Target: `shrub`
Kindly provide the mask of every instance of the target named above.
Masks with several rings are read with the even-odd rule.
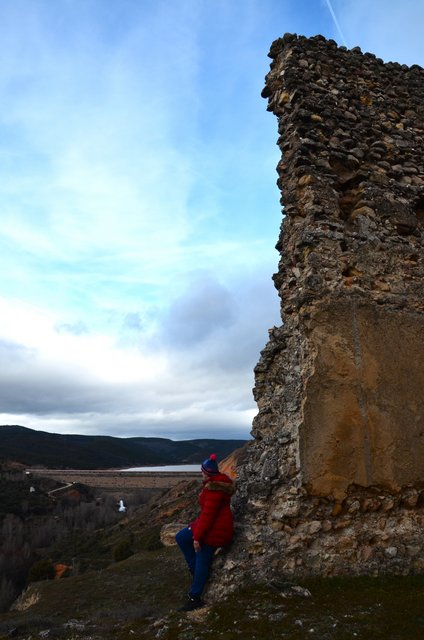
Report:
[[[133,555],[133,551],[131,547],[131,544],[129,540],[124,540],[114,547],[113,552],[113,557],[115,562],[119,562],[128,558]]]
[[[28,574],[28,582],[34,582],[49,579],[53,579],[55,576],[55,569],[53,564],[50,560],[43,559],[34,563],[31,567]]]
[[[141,548],[150,551],[154,551],[163,548],[163,545],[160,538],[160,533],[161,527],[153,527],[155,528],[148,529],[143,537],[141,541]]]

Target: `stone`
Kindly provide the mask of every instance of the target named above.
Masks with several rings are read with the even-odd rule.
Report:
[[[358,208],[353,210],[352,215],[353,218],[358,216],[361,215],[367,217],[373,217],[375,214],[375,210],[368,206],[362,206]]]
[[[361,506],[361,510],[366,512],[367,511],[372,511],[370,512],[376,511],[380,508],[381,504],[381,502],[377,499],[373,497],[368,497],[363,500]]]
[[[335,516],[339,515],[342,511],[342,506],[340,503],[336,503],[333,508],[332,511],[332,515]]]
[[[308,531],[310,535],[313,535],[317,533],[321,530],[322,526],[320,521],[313,521],[309,523],[308,527]]]
[[[348,510],[348,513],[353,514],[359,511],[361,506],[359,500],[354,500],[356,501],[353,501]]]
[[[310,591],[306,588],[299,585],[294,585],[291,589],[294,594],[301,597],[308,598],[312,597],[312,595]]]
[[[422,547],[421,547],[417,545],[407,545],[406,547],[406,551],[409,556],[411,557],[415,557],[419,555],[422,551]]]
[[[266,480],[272,479],[278,475],[278,464],[276,460],[272,458],[267,458],[264,463],[262,471],[262,477]]]
[[[333,529],[336,530],[340,530],[345,528],[351,525],[352,521],[350,518],[345,518],[341,520],[339,520],[333,524]]]
[[[272,512],[271,517],[275,520],[280,520],[284,518],[291,517],[296,517],[300,512],[300,506],[299,501],[293,498],[280,503],[278,508]]]
[[[175,536],[180,530],[187,526],[187,524],[181,523],[168,523],[170,524],[163,525],[160,532],[160,539],[163,545],[168,547],[169,546],[175,546],[176,544]]]
[[[351,536],[344,535],[346,536],[341,536],[339,537],[337,545],[339,549],[343,549],[354,548],[357,546],[357,541]]]
[[[243,530],[228,553],[237,562],[230,581],[234,588],[249,580],[265,580],[278,571],[294,576],[411,573],[424,565],[420,550],[414,555],[424,524],[420,519],[423,499],[418,490],[424,486],[424,284],[424,175],[423,114],[424,76],[399,65],[385,64],[377,58],[331,44],[324,39],[291,35],[272,45],[272,64],[263,94],[268,99],[268,110],[278,118],[278,142],[283,156],[276,169],[285,213],[277,246],[281,256],[274,282],[281,301],[282,326],[272,329],[255,371],[254,396],[258,406],[245,462],[239,469],[238,491],[233,503]],[[271,459],[269,470],[263,463]]]
[[[369,545],[365,545],[362,549],[361,551],[362,559],[366,561],[369,560],[373,553],[373,547]]]
[[[12,611],[17,611],[21,612],[26,610],[34,605],[40,601],[41,597],[41,592],[31,584],[22,593],[9,609]]]
[[[406,506],[412,508],[414,508],[417,504],[419,496],[419,492],[416,490],[410,490],[407,494],[402,497],[402,503]]]

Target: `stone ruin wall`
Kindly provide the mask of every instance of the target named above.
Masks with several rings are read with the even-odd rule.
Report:
[[[309,39],[287,34],[271,46],[272,63],[263,92],[270,111],[277,115],[281,158],[277,168],[285,215],[277,248],[282,255],[274,280],[281,299],[282,326],[273,328],[256,369],[255,397],[259,410],[253,426],[253,440],[239,474],[239,489],[235,507],[239,532],[214,588],[216,593],[231,589],[249,578],[267,580],[275,576],[410,573],[424,570],[424,68],[384,62],[358,48],[349,50],[319,36]]]

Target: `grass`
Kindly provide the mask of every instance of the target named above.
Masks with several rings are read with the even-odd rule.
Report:
[[[303,581],[301,585],[311,590],[311,597],[290,596],[290,590],[259,587],[242,590],[231,596],[218,606],[213,608],[198,622],[181,624],[181,618],[174,615],[161,639],[166,640],[187,640],[221,638],[228,640],[246,638],[250,640],[277,639],[304,640],[308,638],[320,640],[408,640],[424,638],[424,576],[410,577],[372,578],[343,578]]]
[[[100,571],[90,571],[81,575],[56,581],[47,581],[33,584],[30,589],[40,595],[40,600],[24,612],[12,612],[0,616],[0,634],[14,628],[18,630],[14,637],[23,637],[30,628],[34,632],[47,628],[55,627],[48,637],[56,637],[60,628],[70,620],[80,620],[89,627],[93,625],[100,630],[103,638],[116,638],[115,630],[120,628],[130,620],[137,620],[142,628],[153,618],[169,613],[170,608],[178,606],[188,585],[184,568],[182,562],[177,561],[175,549],[164,548],[156,551],[143,551],[121,562],[115,563]]]
[[[301,585],[310,591],[311,597],[296,596],[286,584],[258,585],[238,591],[219,604],[191,614],[177,612],[189,584],[184,565],[175,548],[165,548],[160,550],[140,552],[124,561],[110,565],[107,569],[57,581],[39,583],[30,588],[40,591],[40,601],[24,612],[11,612],[0,617],[0,639],[14,628],[16,638],[24,638],[50,628],[49,638],[80,639],[96,638],[124,640],[157,638],[161,640],[256,639],[282,639],[299,640],[308,638],[320,640],[407,640],[424,638],[424,576],[373,578],[332,578],[301,581]]]
[[[238,590],[216,605],[188,614],[178,612],[189,586],[189,576],[181,556],[175,547],[160,547],[159,532],[162,524],[176,517],[184,522],[190,520],[187,504],[193,504],[195,499],[174,489],[158,506],[144,508],[134,517],[100,531],[75,535],[51,550],[58,559],[72,554],[89,570],[78,576],[31,584],[28,594],[33,596],[34,604],[25,610],[0,615],[0,640],[13,637],[18,640],[44,638],[51,640],[236,640],[240,638],[244,640],[419,640],[424,639],[424,576],[374,578],[370,577],[333,578],[302,580],[298,583],[310,592],[310,597],[299,596],[285,583],[276,581],[267,585],[254,585]],[[130,541],[135,554],[120,562],[113,562],[113,548],[125,539]]]

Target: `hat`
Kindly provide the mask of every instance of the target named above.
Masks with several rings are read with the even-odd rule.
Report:
[[[216,456],[215,454],[211,454],[208,459],[207,459],[203,462],[201,466],[201,470],[208,475],[214,475],[219,473],[218,465],[216,460]]]

